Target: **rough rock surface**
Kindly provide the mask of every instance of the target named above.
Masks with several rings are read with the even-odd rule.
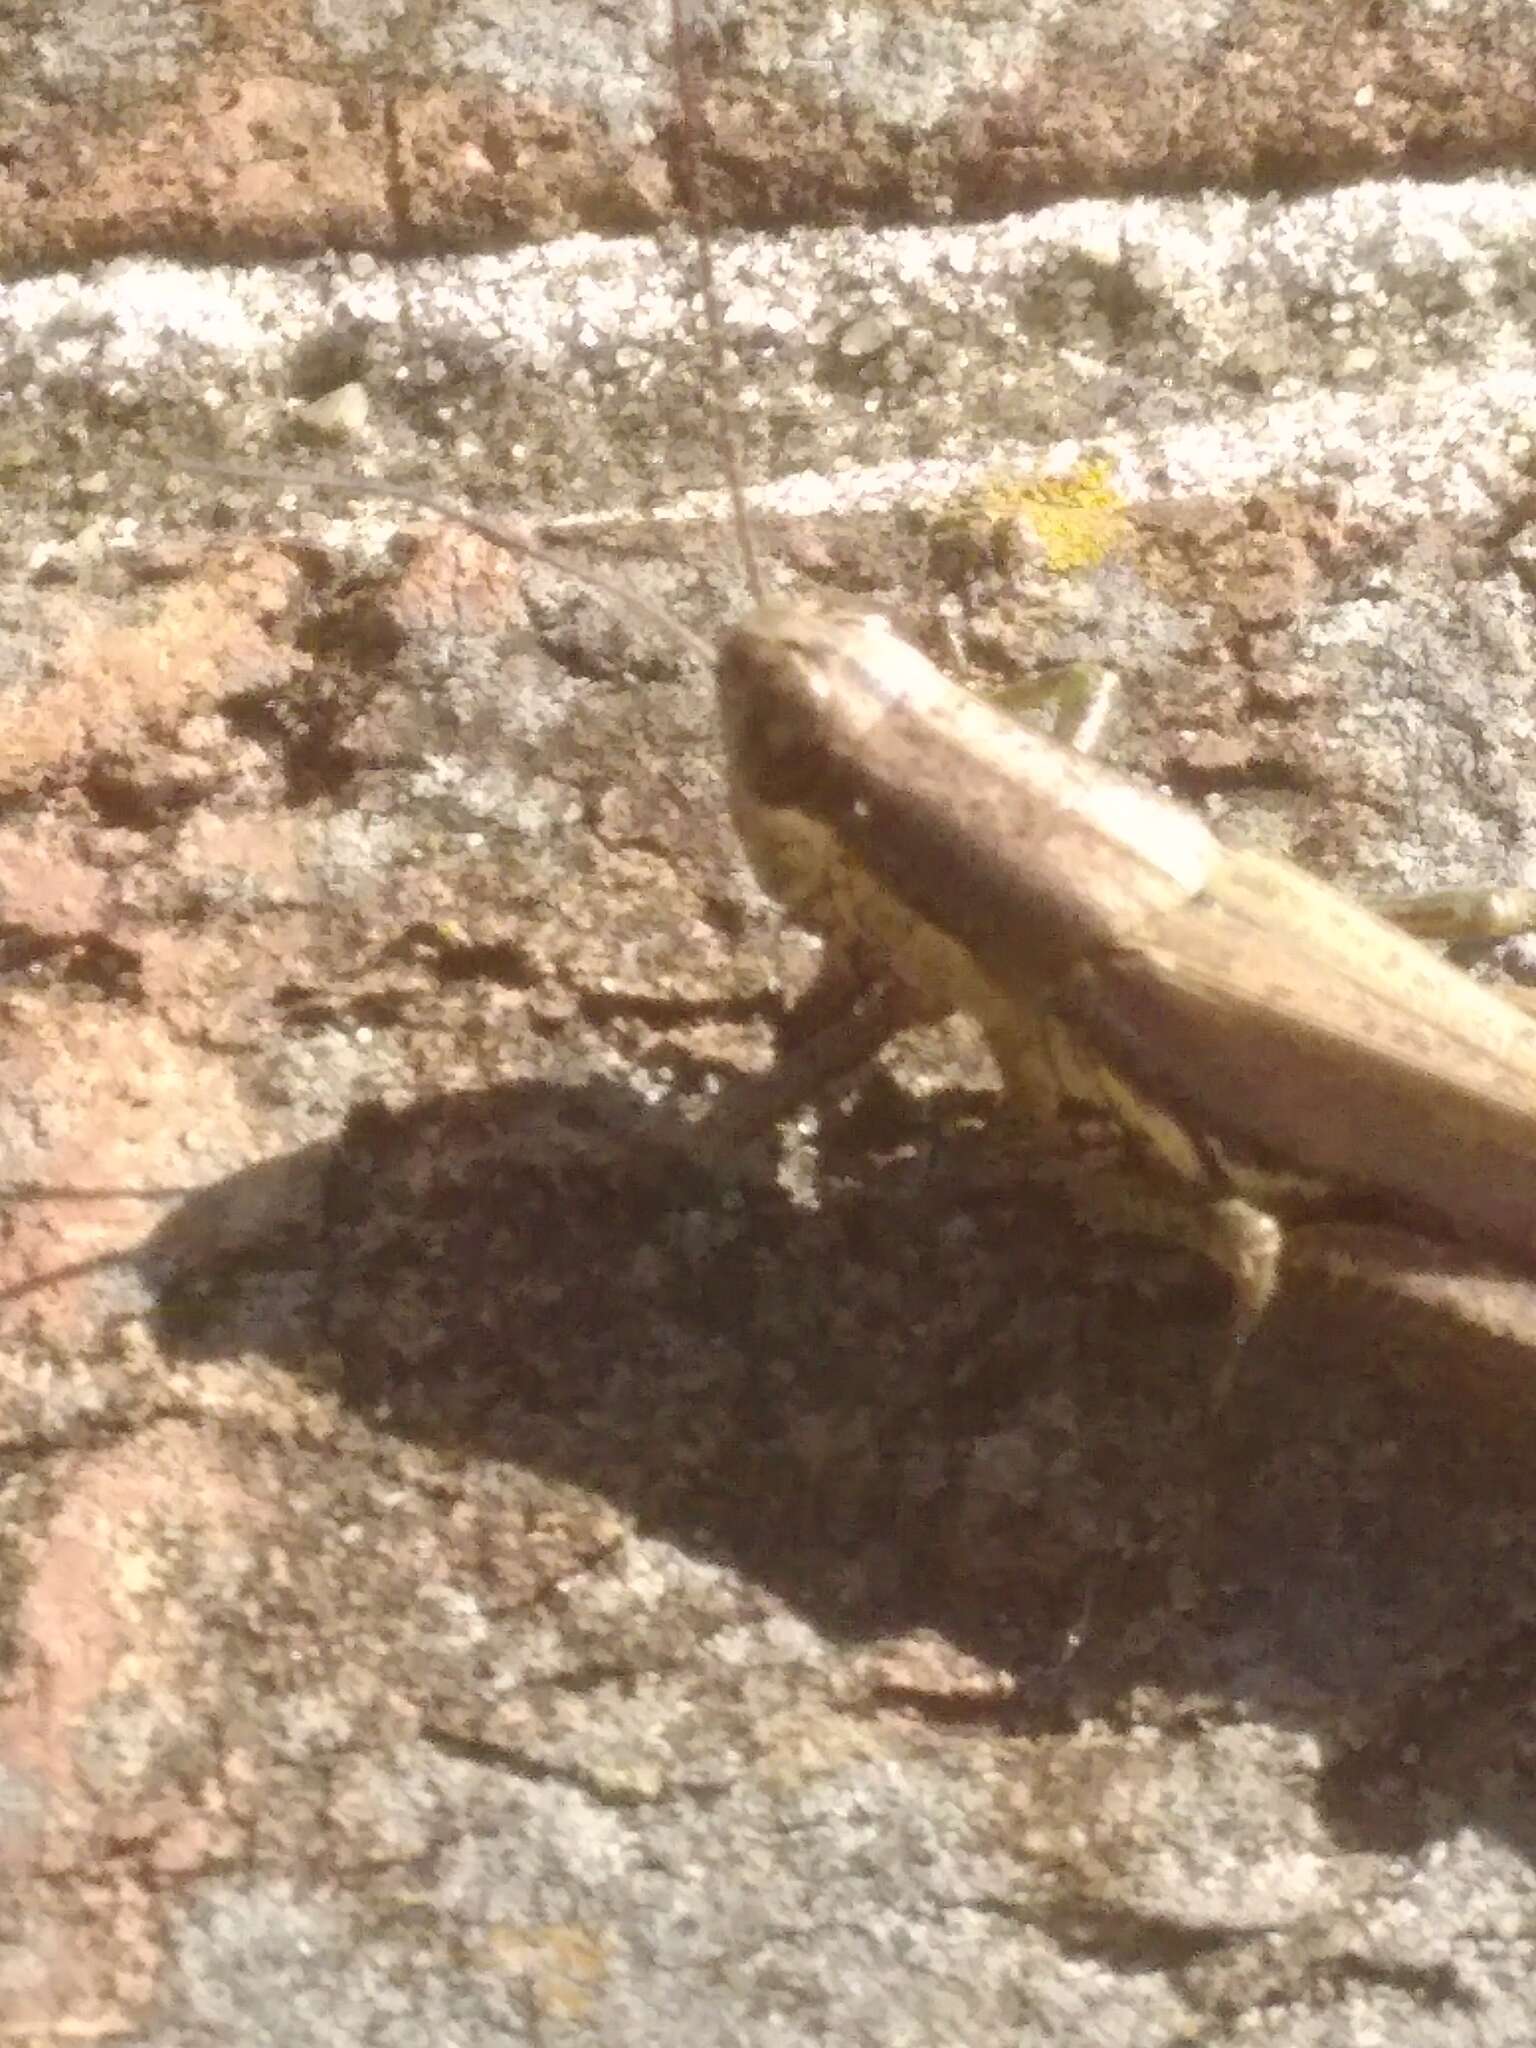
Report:
[[[856,1099],[715,1171],[679,1147],[686,1121],[770,1062],[775,1023],[814,955],[750,882],[726,820],[708,675],[644,620],[422,514],[322,498],[306,467],[410,474],[524,515],[700,633],[740,609],[675,228],[676,121],[662,24],[640,10],[403,0],[54,7],[24,0],[0,19],[0,996],[0,1866],[0,2030],[7,2040],[415,2048],[415,2043],[802,2044],[1527,2043],[1536,2025],[1531,1323],[1523,1282],[1478,1320],[1430,1287],[1401,1297],[1298,1269],[1213,1423],[1220,1291],[1183,1255],[1076,1220],[1073,1168],[1000,1129],[979,1052],[957,1027],[900,1042]],[[1068,663],[1112,667],[1124,685],[1107,750],[1221,823],[1354,886],[1531,880],[1536,268],[1530,10],[1489,0],[1346,5],[1013,3],[845,14],[761,5],[712,13],[702,155],[718,213],[729,344],[773,581],[876,593],[950,666],[1003,693]],[[178,475],[177,454],[265,459],[287,491]]]

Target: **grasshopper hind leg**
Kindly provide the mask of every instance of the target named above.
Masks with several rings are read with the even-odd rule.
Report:
[[[1261,1322],[1273,1299],[1279,1282],[1285,1235],[1278,1218],[1245,1198],[1233,1196],[1206,1203],[1203,1208],[1204,1252],[1231,1278],[1233,1293],[1227,1347],[1212,1388],[1212,1408],[1223,1408],[1235,1381],[1238,1351]]]
[[[1105,1120],[1113,1132],[1113,1157],[1089,1153],[1069,1177],[1069,1195],[1088,1227],[1118,1228],[1190,1250],[1219,1269],[1231,1286],[1231,1306],[1225,1332],[1225,1362],[1216,1392],[1218,1404],[1229,1389],[1237,1351],[1261,1322],[1277,1291],[1284,1249],[1283,1225],[1269,1209],[1240,1190],[1220,1153],[1166,1106],[1160,1106],[1100,1059],[1058,1017],[1014,1011],[989,1018],[987,1037],[1002,1076],[1011,1118],[1034,1129],[1071,1122],[1072,1107]]]
[[[1184,1182],[1178,1176],[1126,1160],[1122,1153],[1116,1160],[1079,1158],[1066,1176],[1069,1200],[1085,1227],[1095,1232],[1122,1231],[1188,1251],[1218,1270],[1230,1289],[1230,1306],[1222,1330],[1223,1357],[1213,1390],[1213,1406],[1220,1407],[1230,1391],[1240,1350],[1262,1322],[1277,1293],[1285,1255],[1286,1234],[1279,1217],[1250,1198]]]

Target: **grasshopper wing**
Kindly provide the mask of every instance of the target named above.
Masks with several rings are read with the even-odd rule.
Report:
[[[1144,928],[1132,943],[1083,961],[1060,994],[1064,1014],[1104,1058],[1195,1128],[1231,1145],[1368,1190],[1386,1192],[1469,1238],[1482,1238],[1536,1265],[1536,1026],[1521,1011],[1339,893],[1281,860],[1237,851],[1220,864],[1201,892]]]

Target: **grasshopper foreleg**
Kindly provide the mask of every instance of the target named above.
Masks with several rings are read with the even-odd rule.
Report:
[[[916,1020],[904,989],[887,978],[855,977],[843,957],[829,954],[814,982],[785,1018],[776,1060],[769,1073],[739,1082],[699,1126],[699,1142],[720,1158],[759,1139],[789,1115],[826,1097],[834,1088],[850,1086],[874,1061],[890,1039]]]

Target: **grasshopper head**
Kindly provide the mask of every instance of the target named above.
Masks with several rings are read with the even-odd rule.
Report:
[[[763,605],[729,635],[720,652],[717,677],[734,821],[757,878],[797,921],[821,934],[846,956],[863,959],[908,990],[913,1016],[942,1014],[969,1001],[973,975],[961,949],[888,885],[871,864],[866,840],[884,837],[878,829],[887,804],[879,788],[892,733],[907,728],[935,696],[954,693],[921,654],[898,636],[882,613],[847,599],[813,606],[780,602]]]
[[[872,638],[900,645],[882,615],[850,601],[818,605],[780,601],[763,604],[728,635],[721,650],[716,676],[732,785],[769,807],[814,808],[829,801],[838,766],[869,716],[861,717],[877,667],[869,652]]]
[[[895,635],[882,615],[852,601],[815,605],[778,601],[761,606],[731,632],[722,645],[716,675],[735,823],[760,881],[792,912],[816,927],[827,921],[816,909],[836,893],[847,858],[841,824],[858,799],[860,741],[883,715],[880,650],[889,647],[923,660]]]
[[[763,604],[726,637],[717,664],[717,686],[733,790],[751,802],[772,808],[792,807],[846,832],[871,778],[883,764],[882,740],[945,719],[959,693],[878,609],[856,599],[813,604],[778,601]]]

